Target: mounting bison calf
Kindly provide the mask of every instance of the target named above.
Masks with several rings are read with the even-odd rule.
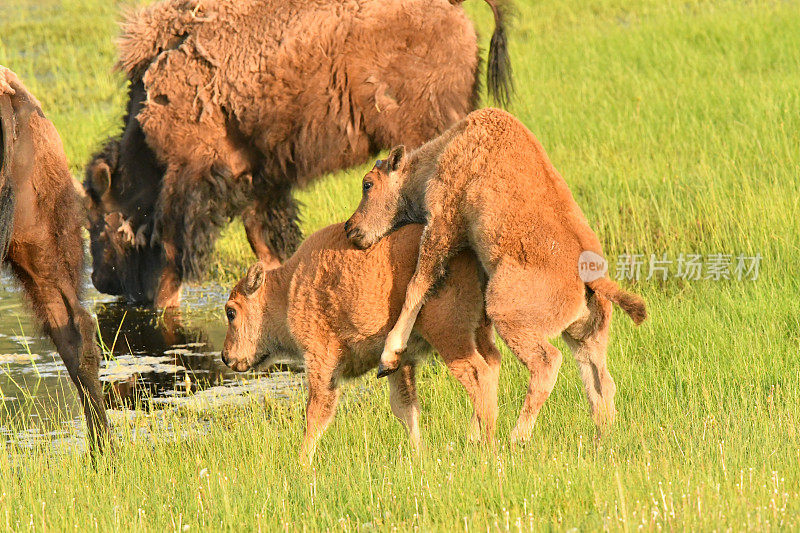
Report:
[[[440,133],[477,106],[479,61],[475,30],[461,7],[444,0],[327,0],[315,2],[286,2],[282,0],[171,0],[147,7],[129,16],[119,42],[120,64],[131,82],[125,130],[121,138],[112,140],[89,164],[85,184],[93,210],[92,252],[100,290],[165,307],[177,304],[183,279],[196,279],[203,271],[218,231],[232,216],[241,215],[252,248],[260,260],[273,265],[289,256],[299,242],[298,209],[291,195],[292,189],[328,172],[366,161],[369,155],[400,142],[414,147]],[[505,45],[502,0],[490,0],[496,25],[489,52],[488,79],[490,92],[505,102],[510,92],[510,68]],[[119,211],[125,222],[113,235],[121,257],[98,239],[105,232],[105,215]]]
[[[406,285],[413,274],[422,227],[418,225],[405,226],[364,254],[347,241],[342,224],[335,224],[312,234],[283,266],[271,270],[258,262],[234,288],[226,306],[229,327],[222,354],[223,361],[235,370],[242,371],[276,360],[304,360],[309,388],[306,427],[301,456],[311,462],[317,440],[333,417],[341,382],[375,368],[387,333],[399,314]],[[410,338],[409,348],[403,355],[398,372],[390,377],[390,400],[392,411],[407,427],[413,446],[419,446],[418,407],[413,369],[429,345],[436,349],[450,370],[466,389],[475,409],[469,437],[492,439],[497,415],[497,386],[501,356],[494,344],[493,330],[484,313],[482,282],[478,264],[472,252],[464,252],[450,260],[448,277],[421,310]]]
[[[538,412],[554,386],[561,362],[561,354],[547,339],[560,333],[574,352],[597,426],[613,422],[615,385],[606,365],[606,350],[612,310],[610,301],[619,304],[638,325],[645,317],[645,304],[639,297],[623,291],[608,277],[584,281],[578,273],[582,252],[602,255],[601,245],[561,177],[547,157],[542,146],[520,121],[504,111],[488,108],[474,112],[440,136],[407,155],[404,146],[393,149],[386,161],[381,161],[363,178],[361,203],[346,224],[347,235],[362,249],[373,245],[400,225],[410,222],[426,222],[414,275],[408,286],[402,311],[385,344],[378,373],[383,376],[397,369],[416,318],[431,287],[441,278],[452,255],[463,248],[472,248],[489,277],[486,293],[486,311],[502,339],[530,371],[530,386],[511,440],[528,440]]]
[[[68,168],[60,137],[51,122],[46,119],[38,102],[11,71],[0,66],[0,262],[9,265],[24,289],[38,318],[55,345],[77,389],[86,417],[90,443],[95,449],[102,444],[106,427],[106,417],[101,387],[98,377],[100,354],[94,340],[94,322],[80,303],[84,260],[82,207]]]

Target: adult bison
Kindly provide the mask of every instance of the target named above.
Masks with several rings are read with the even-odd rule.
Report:
[[[130,81],[128,110],[122,137],[111,139],[89,164],[84,185],[89,196],[94,282],[98,290],[167,308],[179,302],[181,281],[201,276],[219,230],[232,216],[242,216],[250,245],[260,260],[275,264],[290,256],[301,238],[292,190],[327,172],[365,161],[373,153],[396,144],[418,146],[470,112],[478,102],[479,58],[475,30],[456,0],[324,0],[313,2],[278,0],[173,0],[154,4],[127,17],[119,43],[120,64]],[[495,28],[490,47],[487,74],[489,91],[503,103],[511,91],[510,68],[505,42],[502,0],[487,0],[495,16]]]
[[[8,265],[22,285],[39,320],[55,345],[76,387],[85,412],[90,442],[94,451],[104,442],[106,419],[101,386],[98,377],[100,353],[94,341],[95,334],[94,321],[80,303],[84,260],[82,207],[68,167],[60,138],[52,123],[45,118],[40,105],[12,72],[0,66],[0,263]]]

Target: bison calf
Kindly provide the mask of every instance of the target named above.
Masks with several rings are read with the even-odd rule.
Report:
[[[383,376],[396,370],[426,295],[442,276],[453,254],[465,248],[473,249],[489,278],[486,294],[486,311],[502,339],[531,372],[527,396],[512,436],[513,442],[529,439],[538,412],[554,386],[562,358],[548,339],[560,333],[574,352],[597,426],[613,422],[615,385],[605,363],[612,302],[621,306],[638,325],[645,317],[645,304],[639,297],[623,291],[603,273],[598,279],[581,279],[579,265],[583,251],[602,255],[601,245],[561,177],[547,157],[542,146],[520,121],[504,111],[488,108],[474,112],[440,136],[407,155],[403,146],[393,149],[386,161],[379,161],[363,180],[362,202],[345,226],[349,238],[360,248],[370,247],[399,226],[409,222],[426,222],[415,272],[408,286],[402,311],[385,344],[378,373]]]
[[[223,361],[234,370],[243,371],[278,360],[303,358],[306,368],[309,392],[306,419],[306,430],[300,456],[306,461],[311,462],[317,440],[333,417],[341,381],[364,374],[377,365],[386,335],[400,313],[405,288],[413,273],[422,229],[418,224],[404,227],[363,254],[347,241],[341,223],[319,231],[309,237],[283,266],[268,271],[262,262],[254,265],[234,288],[226,306],[229,327],[222,354]],[[399,363],[399,371],[390,378],[390,400],[393,413],[406,425],[413,447],[419,446],[418,405],[415,387],[415,365],[430,346],[437,350],[449,369],[465,388],[473,404],[475,412],[470,428],[470,438],[492,439],[497,416],[497,386],[501,356],[494,343],[491,325],[485,318],[481,276],[477,262],[472,252],[464,252],[451,259],[447,277],[421,310],[409,340],[409,346]]]
[[[101,386],[98,377],[100,354],[94,340],[94,322],[80,303],[84,253],[82,237],[83,213],[68,166],[60,138],[52,123],[45,118],[40,105],[12,72],[0,66],[0,262],[9,265],[22,285],[37,316],[55,345],[76,387],[85,412],[90,443],[94,448],[103,442],[106,420]]]

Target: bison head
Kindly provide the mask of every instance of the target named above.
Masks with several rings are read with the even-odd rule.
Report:
[[[393,149],[386,160],[378,160],[373,168],[364,177],[362,183],[362,198],[355,212],[346,222],[344,227],[349,240],[358,248],[368,248],[385,236],[402,225],[414,222],[421,222],[415,214],[418,209],[406,196],[403,189],[406,181],[406,155],[404,146],[399,146]]]
[[[97,290],[106,294],[119,295],[134,303],[149,303],[153,301],[162,268],[162,250],[153,237],[153,213],[158,192],[157,186],[153,187],[153,180],[140,179],[140,175],[132,176],[121,162],[121,140],[112,138],[100,153],[96,154],[87,167],[84,188],[86,196],[92,259],[92,281]]]

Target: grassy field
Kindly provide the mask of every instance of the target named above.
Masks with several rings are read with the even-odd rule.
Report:
[[[519,1],[519,18],[511,43],[518,95],[511,109],[540,138],[603,242],[612,264],[623,254],[666,255],[675,262],[669,279],[643,279],[623,283],[647,298],[651,318],[638,329],[618,312],[608,358],[619,389],[617,424],[610,435],[597,442],[574,364],[566,356],[559,381],[541,413],[532,443],[519,450],[505,445],[526,389],[526,375],[506,349],[501,384],[498,454],[465,441],[468,400],[440,363],[425,367],[420,380],[425,450],[421,458],[410,455],[403,431],[389,413],[387,386],[370,376],[347,388],[336,420],[321,443],[313,473],[299,468],[296,455],[303,424],[303,402],[269,401],[193,417],[170,414],[173,427],[206,427],[208,434],[180,439],[121,439],[114,456],[92,470],[82,454],[49,455],[40,449],[20,458],[0,451],[0,526],[9,530],[74,528],[167,530],[226,529],[440,530],[597,529],[800,529],[800,205],[800,5],[797,1],[586,0]],[[5,0],[0,8],[0,62],[16,70],[40,99],[60,131],[76,174],[104,136],[119,129],[124,86],[113,72],[115,23],[123,4],[99,0]],[[298,195],[305,205],[303,227],[307,233],[347,216],[357,204],[362,167],[328,176]],[[683,280],[675,276],[679,254],[761,255],[758,280]],[[240,227],[234,224],[220,242],[212,275],[225,283],[240,275],[252,258]],[[469,0],[465,6],[485,40],[492,28],[489,10],[481,1]]]

